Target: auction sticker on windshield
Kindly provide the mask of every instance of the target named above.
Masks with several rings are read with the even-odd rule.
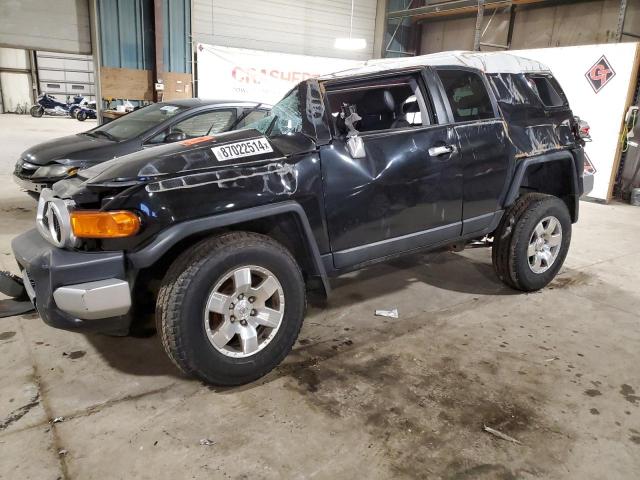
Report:
[[[265,137],[261,137],[253,139],[215,147],[211,148],[218,161],[224,161],[267,153],[273,152],[271,145]]]

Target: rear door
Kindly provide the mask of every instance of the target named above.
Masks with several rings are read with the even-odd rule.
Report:
[[[434,106],[420,71],[336,84],[325,84],[329,108],[334,125],[334,141],[320,150],[327,224],[335,268],[341,269],[370,260],[456,238],[461,234],[462,198],[462,174],[457,142],[452,126],[436,124]],[[341,109],[346,106],[354,108],[362,119],[355,125],[364,144],[364,158],[353,158],[346,147],[347,132],[337,119]]]
[[[495,213],[500,209],[500,200],[506,194],[507,180],[511,175],[513,154],[508,139],[504,122],[498,113],[498,108],[485,76],[475,70],[461,67],[436,68],[436,74],[441,83],[443,95],[448,101],[446,106],[451,124],[454,128],[459,143],[463,178],[463,235],[472,235],[489,227],[496,217]]]

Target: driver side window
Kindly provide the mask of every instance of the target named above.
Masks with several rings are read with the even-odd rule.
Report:
[[[331,114],[334,119],[336,129],[339,134],[347,134],[349,126],[345,124],[345,111],[357,113],[360,119],[354,123],[354,128],[359,132],[378,131],[416,127],[430,124],[430,116],[421,91],[415,78],[408,76],[363,82],[346,88],[341,88],[328,92]]]

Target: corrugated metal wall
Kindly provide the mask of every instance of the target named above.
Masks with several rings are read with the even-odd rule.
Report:
[[[154,11],[153,0],[98,0],[101,45],[102,65],[106,67],[141,69],[152,69],[154,64]],[[191,25],[191,0],[163,0],[163,17],[164,63],[165,71],[187,73],[191,73],[191,47],[190,43]]]
[[[353,24],[353,37],[367,39],[367,49],[359,51],[336,50],[333,45],[336,37],[348,37],[351,8],[351,0],[266,0],[247,2],[235,0],[193,0],[193,31],[194,41],[216,45],[309,55],[358,59],[368,59],[373,57],[374,32],[377,0],[356,0]]]
[[[165,70],[171,72],[191,73],[191,13],[191,0],[163,0],[163,16],[164,62]]]
[[[106,67],[142,69],[152,69],[154,63],[153,54],[154,50],[153,23],[153,0],[101,0],[97,1],[101,47],[101,64]]]
[[[89,22],[89,9],[87,0],[57,0],[53,2],[44,2],[40,0],[0,0],[0,45],[31,49],[44,49],[63,52],[76,53],[91,53],[91,42]]]

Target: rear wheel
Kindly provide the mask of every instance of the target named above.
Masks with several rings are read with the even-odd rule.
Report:
[[[77,120],[82,122],[86,120],[87,118],[87,112],[83,111],[84,110],[79,110],[76,114],[76,118]]]
[[[534,193],[521,196],[516,203],[506,211],[494,236],[492,251],[493,266],[499,278],[506,284],[518,290],[531,291],[543,288],[556,276],[566,258],[571,238],[571,220],[569,212],[564,202],[556,197],[543,194]]]
[[[216,385],[238,385],[256,380],[270,371],[288,354],[296,340],[303,321],[306,302],[304,281],[299,267],[292,255],[283,246],[266,236],[243,232],[232,232],[202,241],[178,257],[171,266],[161,287],[157,302],[157,321],[164,348],[175,364],[184,372]]]
[[[38,118],[42,117],[44,113],[44,108],[39,105],[35,105],[31,107],[30,112],[31,116],[37,118]]]

